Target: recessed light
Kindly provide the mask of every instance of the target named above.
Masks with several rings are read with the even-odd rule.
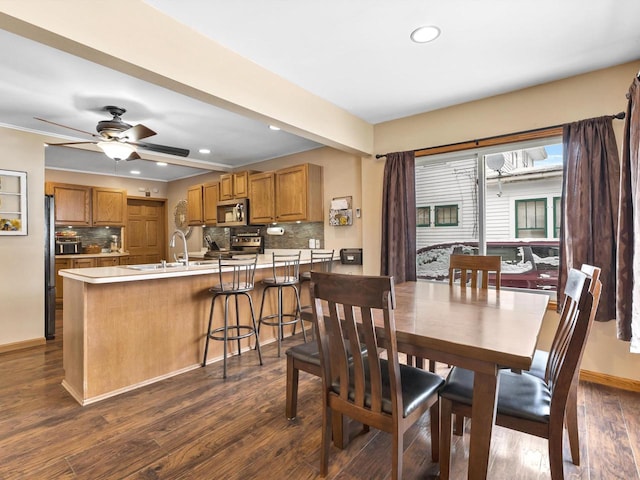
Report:
[[[211,152],[211,150],[206,148],[201,148],[200,150],[199,148],[199,153],[204,154],[210,154]]]
[[[410,36],[411,40],[417,43],[427,43],[432,41],[439,37],[441,32],[437,26],[430,25],[428,26],[423,26],[416,29],[412,32]]]
[[[138,170],[131,170],[130,173],[135,175],[139,175],[141,172]]]
[[[156,165],[161,166],[167,166],[167,163],[165,162],[156,162]]]
[[[274,125],[269,125],[269,128],[272,130],[277,131],[281,130],[280,128]]]

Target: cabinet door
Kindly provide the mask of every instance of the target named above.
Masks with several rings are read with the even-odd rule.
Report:
[[[201,225],[204,223],[203,206],[203,185],[195,185],[188,188],[187,193],[187,220],[189,225]]]
[[[126,190],[102,187],[92,187],[93,209],[92,207],[93,218],[92,222],[94,226],[124,226],[126,217],[127,194]]]
[[[208,183],[203,186],[204,220],[205,225],[215,225],[217,220],[218,212],[218,183]]]
[[[47,193],[54,195],[55,207],[55,225],[84,226],[91,226],[91,188],[86,186],[66,184],[51,183],[47,185]]]
[[[234,196],[236,198],[247,198],[249,193],[248,192],[248,182],[249,174],[248,170],[243,172],[233,174]]]
[[[234,197],[234,183],[233,174],[224,174],[220,176],[220,180],[219,197],[221,201],[226,200],[232,200]]]
[[[63,278],[58,275],[59,270],[63,269],[67,269],[71,268],[72,263],[71,259],[55,258],[55,279],[56,295],[55,297],[57,306],[61,306],[63,303]]]
[[[279,170],[275,172],[276,221],[284,222],[289,221],[306,220],[307,214],[307,172],[306,165],[302,165]]]
[[[73,259],[73,268],[91,268],[96,266],[96,258],[90,257],[88,258],[79,258]]]
[[[98,257],[96,262],[98,267],[116,266],[120,265],[120,258],[118,257]]]
[[[266,172],[264,173],[254,174],[249,176],[248,186],[250,223],[253,224],[270,223],[275,221],[275,207],[274,172]]]

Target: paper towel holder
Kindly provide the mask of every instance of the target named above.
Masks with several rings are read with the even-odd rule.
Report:
[[[284,228],[282,227],[268,227],[266,232],[268,236],[269,235],[283,235],[284,233]]]

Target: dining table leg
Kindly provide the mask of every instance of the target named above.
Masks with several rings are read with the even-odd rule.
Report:
[[[483,480],[487,478],[491,436],[496,414],[498,389],[498,370],[496,365],[495,372],[476,371],[474,377],[470,443],[468,474],[467,479],[472,480]]]

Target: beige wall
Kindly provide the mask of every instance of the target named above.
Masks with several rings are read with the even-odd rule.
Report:
[[[545,127],[618,112],[626,110],[626,94],[631,83],[640,68],[640,61],[622,65],[506,94],[377,125],[374,133],[375,153],[411,150]],[[582,365],[583,369],[640,381],[640,356],[628,353],[629,344],[615,340],[615,322],[596,323],[592,331]],[[379,256],[381,228],[381,190],[384,162],[367,157],[363,162],[363,209],[367,214],[363,232],[365,273],[378,274],[380,266]],[[541,336],[541,344],[547,346],[555,328],[557,315],[549,315]],[[618,143],[622,141],[623,121],[614,121]]]
[[[13,170],[27,172],[28,212],[27,236],[0,236],[0,346],[28,341],[44,341],[44,156],[44,150],[42,138],[36,135],[3,128],[0,128],[0,145],[2,145],[2,158],[0,162],[0,169]]]

